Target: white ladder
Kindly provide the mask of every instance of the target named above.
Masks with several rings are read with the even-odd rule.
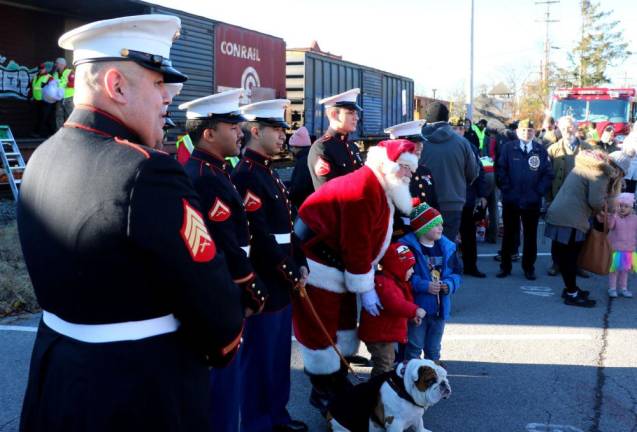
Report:
[[[15,200],[17,201],[19,192],[18,187],[20,185],[22,176],[26,165],[9,126],[5,125],[0,125],[0,159],[8,181],[0,184],[9,184]]]

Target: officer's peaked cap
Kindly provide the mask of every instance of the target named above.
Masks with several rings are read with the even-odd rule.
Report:
[[[131,16],[93,22],[69,31],[60,37],[58,43],[60,47],[73,51],[73,63],[76,65],[89,62],[127,60],[134,61],[144,67],[162,73],[166,82],[183,82],[187,80],[187,76],[172,67],[169,57],[171,47],[173,42],[179,35],[181,23],[179,18],[171,15],[149,14],[147,15]]]
[[[357,98],[360,93],[360,88],[354,88],[349,90],[342,93],[324,98],[318,101],[319,103],[325,105],[325,107],[340,107],[358,110],[359,111],[363,111],[362,107],[357,104]]]
[[[242,114],[250,121],[254,121],[276,127],[282,127],[287,129],[290,127],[285,120],[285,109],[290,105],[290,101],[286,99],[275,99],[258,102],[243,106],[241,109]]]
[[[426,122],[425,120],[416,120],[394,125],[384,130],[385,133],[390,135],[390,139],[406,138],[412,140],[422,140],[422,129]]]
[[[246,120],[241,114],[239,110],[239,102],[243,93],[243,89],[234,89],[230,90],[196,99],[179,105],[179,110],[187,110],[186,115],[186,119],[203,119],[207,118],[214,119],[227,123],[238,123]]]

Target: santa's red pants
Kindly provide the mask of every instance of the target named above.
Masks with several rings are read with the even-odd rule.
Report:
[[[358,351],[359,340],[357,336],[357,309],[356,294],[350,293],[337,293],[307,284],[306,288],[309,298],[332,341],[336,342],[341,353],[346,357],[354,354]],[[307,300],[296,295],[293,300],[293,327],[295,336],[300,344],[305,369],[308,373],[316,375],[327,375],[338,371],[340,367],[340,359],[310,309]]]

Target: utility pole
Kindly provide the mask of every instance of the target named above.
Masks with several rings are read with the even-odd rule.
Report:
[[[432,88],[433,96],[434,101],[436,98],[436,93],[437,89],[436,88]]]
[[[550,9],[552,4],[560,3],[560,0],[547,0],[543,1],[536,1],[535,5],[546,5],[545,18],[537,22],[544,22],[545,24],[544,58],[542,76],[543,89],[547,97],[549,92],[550,78],[549,76],[550,72],[550,49],[551,49],[549,28],[551,23],[556,23],[560,21],[558,20],[551,19],[551,11]]]
[[[581,30],[580,45],[584,39],[585,29],[588,25],[590,20],[589,14],[589,10],[591,5],[589,0],[581,0],[581,15],[582,21],[581,26]],[[580,66],[579,87],[584,87],[584,75],[586,68],[584,64],[583,58],[583,54],[580,50]]]
[[[467,106],[467,117],[469,120],[473,120],[473,102],[474,80],[474,0],[471,0],[470,30],[470,64],[469,95],[469,100]]]

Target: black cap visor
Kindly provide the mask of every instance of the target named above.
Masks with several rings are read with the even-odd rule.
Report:
[[[198,117],[198,119],[207,119],[214,120],[225,123],[235,124],[247,121],[247,119],[238,111],[235,111],[227,113],[209,113],[207,117]]]
[[[249,120],[252,121],[257,122],[263,124],[267,126],[276,127],[281,127],[285,129],[290,129],[290,127],[288,123],[282,118],[271,118],[255,117],[254,120]]]
[[[126,49],[121,49],[121,56],[133,61],[146,68],[163,74],[165,83],[181,83],[186,81],[188,77],[173,67],[170,60],[160,55],[146,53],[144,52]]]
[[[335,107],[356,110],[360,112],[364,109],[355,102],[336,102],[333,106]]]
[[[423,135],[419,134],[413,134],[415,135],[402,136],[398,136],[397,139],[405,139],[414,142],[420,142],[420,143],[424,142],[424,138]]]

